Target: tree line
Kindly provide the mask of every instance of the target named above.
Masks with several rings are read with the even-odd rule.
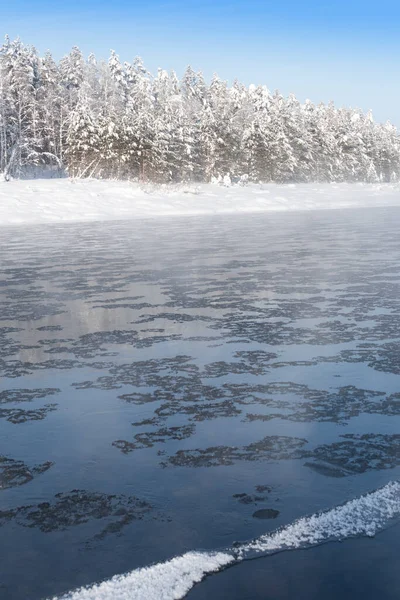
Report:
[[[349,108],[336,108],[333,103],[326,104],[300,103],[293,94],[285,98],[277,91],[272,93],[264,86],[246,86],[236,81],[230,86],[215,75],[208,85],[202,74],[188,67],[180,80],[175,73],[160,69],[154,77],[148,72],[139,57],[123,64],[113,50],[108,62],[98,62],[93,54],[86,59],[77,46],[57,63],[49,51],[41,57],[34,47],[6,38],[0,50],[0,171],[6,179],[19,176],[31,167],[59,169],[74,177],[126,178],[155,182],[209,181],[214,177],[227,175],[265,182],[396,181],[400,174],[400,139],[395,126],[375,123],[371,113]]]

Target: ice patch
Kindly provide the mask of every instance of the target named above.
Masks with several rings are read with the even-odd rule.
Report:
[[[135,570],[126,575],[116,576],[109,580],[88,588],[82,588],[54,600],[178,600],[184,597],[196,583],[200,582],[207,574],[214,573],[234,563],[258,556],[272,554],[282,551],[310,547],[330,541],[337,541],[357,536],[373,536],[386,527],[394,519],[400,517],[400,482],[394,481],[371,493],[362,496],[332,509],[299,519],[290,524],[250,542],[236,544],[231,548],[218,552],[211,553],[201,552],[190,552],[166,562]]]

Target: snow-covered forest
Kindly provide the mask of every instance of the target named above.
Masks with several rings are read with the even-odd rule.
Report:
[[[207,181],[220,176],[242,177],[264,182],[396,181],[400,174],[400,139],[394,125],[375,123],[371,114],[355,109],[337,108],[332,104],[300,103],[293,94],[285,98],[278,92],[271,93],[265,86],[245,86],[238,82],[230,86],[215,75],[208,85],[201,74],[188,67],[182,78],[160,69],[155,76],[150,75],[139,57],[131,63],[121,63],[117,54],[113,51],[108,62],[98,62],[92,54],[86,59],[77,47],[57,63],[49,52],[40,57],[33,47],[7,38],[0,50],[0,171],[6,179],[19,176],[31,168],[41,166],[67,172],[74,177],[127,178],[158,182]]]

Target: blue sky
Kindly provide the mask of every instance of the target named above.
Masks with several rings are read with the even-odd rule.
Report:
[[[400,0],[283,0],[203,0],[194,2],[189,0],[63,0],[6,0],[0,3],[0,35],[20,36],[24,42],[33,44],[42,52],[50,48],[57,59],[67,53],[72,45],[78,45],[86,55],[93,51],[98,57],[107,58],[111,48],[115,49],[123,60],[130,60],[136,55],[141,55],[150,72],[155,72],[159,66],[182,73],[187,64],[203,71],[208,79],[215,72],[230,82],[236,77],[244,83],[266,84],[271,90],[278,89],[285,94],[293,92],[302,100],[309,98],[316,102],[334,100],[336,104],[372,109],[377,120],[390,120],[400,128]]]

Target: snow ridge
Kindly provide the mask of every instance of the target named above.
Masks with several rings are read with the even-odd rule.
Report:
[[[53,600],[178,600],[184,597],[196,583],[200,582],[207,574],[214,573],[234,563],[257,556],[273,554],[279,551],[309,547],[330,541],[338,541],[357,536],[367,536],[371,537],[388,526],[393,519],[400,517],[400,482],[394,481],[373,492],[359,497],[332,509],[299,519],[271,533],[262,536],[250,542],[238,544],[231,548],[217,552],[190,552],[165,562],[135,570],[125,575],[118,575],[107,581],[74,591]]]

